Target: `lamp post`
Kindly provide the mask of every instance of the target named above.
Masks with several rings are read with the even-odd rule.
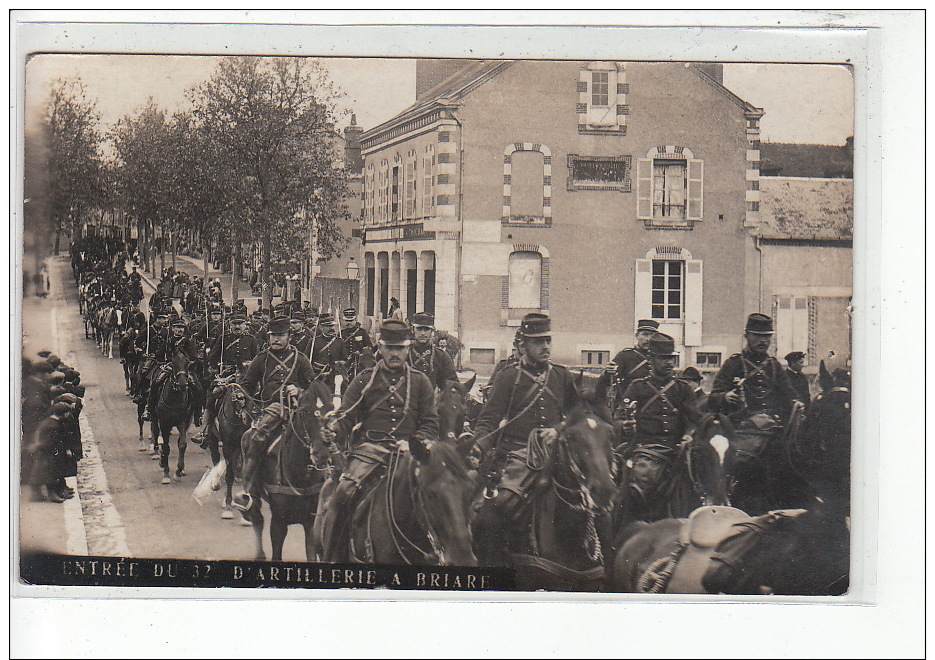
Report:
[[[346,268],[347,275],[348,279],[357,280],[359,275],[360,270],[358,265],[354,257],[351,257],[348,262]]]

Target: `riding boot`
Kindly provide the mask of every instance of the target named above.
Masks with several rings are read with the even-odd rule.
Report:
[[[472,525],[472,531],[477,559],[480,566],[510,566],[509,553],[509,539],[506,528],[507,522],[497,509],[493,500],[488,500],[477,513]]]
[[[323,560],[327,562],[337,562],[349,560],[347,549],[348,542],[347,531],[348,504],[352,494],[347,492],[347,487],[339,483],[332,496],[324,515],[323,526]]]

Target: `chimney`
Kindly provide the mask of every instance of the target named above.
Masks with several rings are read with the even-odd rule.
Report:
[[[345,152],[344,156],[346,169],[352,173],[359,174],[363,168],[363,160],[361,151],[360,137],[364,130],[356,124],[356,114],[352,114],[351,123],[343,130],[345,141]]]
[[[723,85],[723,63],[707,62],[698,62],[693,65],[698,69],[717,82]]]
[[[465,59],[420,59],[416,60],[416,99],[420,98],[424,93],[468,65],[479,60]]]

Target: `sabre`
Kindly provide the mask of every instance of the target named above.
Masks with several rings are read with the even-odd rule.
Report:
[[[344,378],[340,373],[337,373],[334,380],[335,384],[334,386],[333,405],[335,411],[339,410],[342,402],[342,398],[340,393]]]

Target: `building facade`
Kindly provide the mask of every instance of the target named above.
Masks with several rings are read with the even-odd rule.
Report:
[[[753,229],[759,225],[758,123],[763,112],[735,96],[718,82],[718,69],[680,63],[509,61],[471,61],[423,94],[413,106],[361,136],[364,157],[361,303],[368,314],[382,315],[395,297],[406,316],[424,309],[435,313],[438,327],[457,335],[464,345],[463,365],[483,373],[508,353],[518,321],[529,311],[545,311],[553,317],[553,359],[570,364],[606,364],[616,351],[632,344],[636,319],[655,318],[676,339],[681,365],[715,371],[727,355],[739,349],[745,314],[759,310],[758,291],[746,284],[759,270]]]

